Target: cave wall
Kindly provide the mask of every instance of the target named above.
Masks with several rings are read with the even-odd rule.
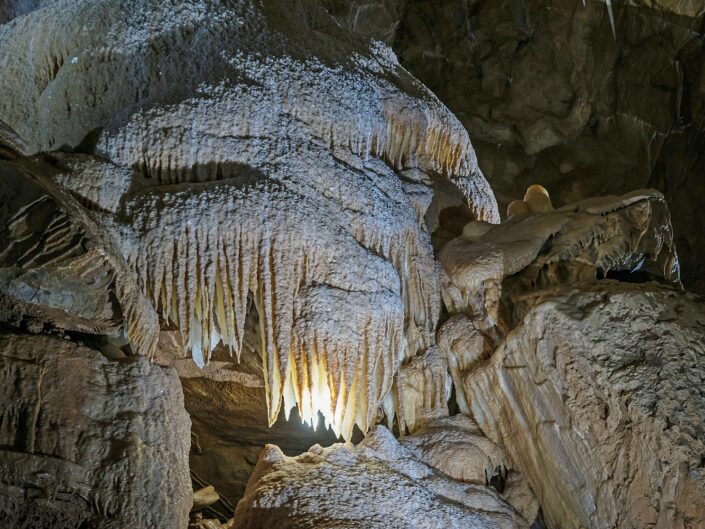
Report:
[[[463,381],[474,416],[490,439],[501,439],[509,455],[527,475],[540,501],[550,527],[577,529],[584,527],[660,528],[699,527],[705,526],[705,466],[703,436],[705,409],[701,381],[705,367],[704,330],[705,317],[703,297],[659,287],[652,283],[634,284],[606,281],[579,289],[549,292],[524,300],[528,308],[514,330],[487,363],[470,372]],[[503,432],[524,432],[510,436]]]
[[[227,501],[245,494],[240,527],[261,527],[291,512],[308,528],[312,517],[325,528],[332,514],[342,513],[341,528],[370,516],[383,528],[401,496],[427,496],[399,513],[399,527],[426,527],[429,505],[443,514],[440,524],[482,524],[489,504],[508,526],[526,526],[537,516],[538,504],[524,481],[521,489],[531,507],[518,518],[502,479],[526,474],[555,528],[584,516],[582,507],[550,508],[562,495],[542,491],[546,476],[511,443],[527,444],[548,421],[504,432],[483,414],[480,384],[463,385],[476,361],[502,361],[503,301],[537,287],[574,285],[651,261],[671,288],[679,284],[669,214],[661,194],[647,189],[614,200],[573,203],[586,197],[658,187],[671,209],[687,288],[704,291],[699,209],[703,111],[702,20],[693,2],[614,6],[614,25],[604,2],[321,0],[343,31],[313,1],[248,3],[172,2],[127,2],[128,11],[112,1],[67,3],[5,1],[0,30],[0,85],[8,95],[0,104],[0,116],[26,137],[26,144],[0,121],[0,177],[11,191],[0,192],[1,238],[13,250],[0,252],[1,321],[16,328],[0,337],[0,402],[8,402],[0,423],[0,522],[41,527],[184,527],[193,496],[187,470],[190,414],[194,485],[214,484]],[[451,367],[457,398],[473,436],[510,454],[471,465],[445,465],[457,439],[433,465],[415,452],[413,431],[448,413]],[[675,491],[668,499],[697,507],[681,509],[668,520],[700,516],[701,488],[691,486],[684,464],[701,475],[702,443],[697,442],[676,473],[651,472],[635,493],[617,479],[614,493],[656,498],[662,479]],[[280,420],[295,402],[312,420],[328,410],[347,441],[374,427],[360,451],[339,445],[290,458],[315,443],[331,444],[336,435]],[[640,338],[648,365],[662,366],[652,350],[678,351],[682,340],[649,343],[647,318],[621,333],[627,348]],[[682,393],[676,362],[667,362],[669,383],[659,398],[665,405],[681,393],[698,405],[685,427],[697,433],[702,430],[702,392]],[[494,193],[503,209],[535,181],[551,189],[552,199],[538,187],[545,209],[527,198],[521,214],[500,225]],[[551,390],[557,404],[594,371],[589,365],[580,379],[528,380],[520,395]],[[437,322],[447,331],[461,319],[453,344],[468,353],[462,361],[435,344]],[[590,526],[618,526],[623,515],[610,508],[585,514]],[[665,438],[662,417],[635,415],[657,439]],[[242,347],[253,303],[261,317],[250,336],[261,347]],[[624,455],[632,467],[656,464],[650,449]],[[555,467],[569,443],[559,437],[546,452]],[[703,351],[697,346],[687,385],[697,386]],[[623,448],[595,435],[584,452]],[[551,485],[564,490],[574,473],[554,471]],[[163,338],[171,332],[182,349],[170,358]],[[687,334],[687,342],[702,343],[701,317]],[[602,418],[598,398],[590,398],[585,416]],[[613,479],[595,479],[578,490],[613,486]],[[488,385],[486,401],[501,397],[499,382]],[[78,12],[102,30],[87,33]],[[606,305],[622,318],[636,308]],[[675,311],[685,313],[702,303],[690,300]],[[401,65],[392,52],[367,37],[392,43]],[[613,461],[607,453],[599,467],[608,474]],[[443,419],[435,425],[447,435],[453,429]],[[19,154],[54,149],[31,160]],[[440,316],[441,294],[452,319]],[[527,267],[519,285],[507,279]],[[503,411],[522,399],[510,394]],[[566,364],[579,354],[565,347]],[[468,324],[469,312],[487,312]],[[377,425],[387,413],[389,432]]]
[[[705,293],[705,251],[699,227],[705,153],[705,73],[703,27],[702,7],[676,2],[652,9],[614,1],[615,39],[604,2],[590,1],[584,6],[578,1],[498,1],[411,0],[405,4],[393,45],[403,64],[424,83],[457,115],[471,134],[481,167],[502,205],[517,197],[529,184],[539,183],[549,188],[557,205],[596,195],[619,194],[640,187],[654,187],[664,192],[671,208],[685,286],[692,290]]]

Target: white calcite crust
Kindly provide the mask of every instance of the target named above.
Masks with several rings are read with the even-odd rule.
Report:
[[[529,524],[491,488],[483,485],[455,480],[425,463],[397,441],[385,427],[377,426],[357,448],[339,444],[326,448],[316,446],[298,457],[286,457],[276,446],[268,445],[260,457],[247,489],[235,512],[235,527],[239,529],[282,528],[338,529],[356,527],[370,529],[455,529],[492,528],[511,529],[528,528]]]

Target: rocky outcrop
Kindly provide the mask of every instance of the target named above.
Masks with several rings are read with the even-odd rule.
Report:
[[[390,393],[383,402],[389,424],[393,424],[394,410],[400,410],[396,423],[400,432],[406,434],[414,431],[424,422],[439,417],[444,417],[448,415],[448,402],[452,389],[451,380],[448,374],[448,367],[446,358],[436,347],[432,347],[422,355],[416,356],[400,367],[395,385]]]
[[[190,421],[183,407],[183,396],[175,371],[152,364],[143,356],[112,362],[90,347],[59,337],[21,335],[3,331],[0,335],[0,463],[0,526],[7,528],[49,528],[74,529],[89,527],[98,529],[150,527],[168,529],[185,528],[193,497],[188,467]]]
[[[527,476],[542,505],[549,525],[562,528],[701,527],[705,522],[705,395],[702,389],[705,370],[705,300],[694,296],[669,290],[652,284],[629,284],[606,281],[585,289],[536,293],[528,299],[520,322],[490,359],[466,375],[462,381],[472,413],[486,435],[504,446],[508,455]]]
[[[440,282],[428,226],[437,221],[438,201],[452,200],[467,215],[489,221],[499,220],[496,201],[480,171],[467,132],[437,98],[402,68],[388,47],[342,30],[315,1],[164,2],[71,0],[64,2],[4,2],[0,32],[0,131],[3,181],[11,191],[0,196],[0,268],[1,320],[24,331],[86,340],[114,359],[140,353],[179,370],[194,419],[194,466],[235,496],[265,440],[291,446],[298,454],[314,439],[298,424],[276,426],[293,408],[312,427],[323,416],[327,431],[315,440],[359,436],[381,419],[380,406],[402,431],[413,430],[421,420],[446,414],[450,386],[444,358],[435,347],[435,328],[440,315]],[[236,454],[238,462],[222,471],[216,461]],[[165,352],[172,347],[183,348],[174,358]],[[250,318],[257,333],[246,337]],[[445,198],[434,201],[436,189],[443,189]],[[196,366],[206,369],[205,376],[192,374]],[[257,348],[245,346],[254,337]]]
[[[18,154],[26,154],[27,147],[24,141],[17,134],[14,130],[1,120],[0,121],[0,158],[5,159],[15,159]]]
[[[446,274],[443,298],[450,312],[468,312],[485,321],[481,324],[486,328],[505,325],[500,315],[500,300],[511,306],[522,293],[533,288],[559,284],[573,285],[618,273],[632,274],[647,278],[655,278],[676,286],[680,285],[680,267],[674,244],[669,212],[662,194],[654,190],[638,190],[619,197],[596,197],[565,206],[555,211],[552,207],[545,189],[540,194],[547,202],[545,209],[522,201],[524,212],[512,215],[498,226],[476,220],[465,227],[462,235],[447,243],[437,256]]]
[[[457,115],[470,134],[483,170],[504,209],[530,183],[539,183],[551,189],[558,205],[601,194],[621,194],[640,187],[655,187],[664,193],[672,210],[686,288],[705,293],[705,254],[698,221],[705,161],[702,130],[705,123],[702,6],[700,0],[576,1],[541,2],[480,0],[378,0],[352,1],[322,0],[325,6],[341,25],[386,41],[393,47],[403,65],[430,88]]]
[[[315,446],[306,453],[294,458],[285,457],[276,446],[268,445],[259,460],[244,497],[238,505],[235,516],[235,527],[239,529],[261,529],[275,527],[283,529],[306,528],[327,529],[357,527],[380,529],[500,528],[505,529],[528,528],[529,524],[501,498],[495,490],[487,486],[455,480],[431,467],[401,445],[385,427],[378,426],[355,448],[340,444],[327,448]]]
[[[540,506],[527,481],[520,472],[511,466],[501,447],[485,436],[476,423],[467,416],[459,415],[447,416],[423,423],[413,435],[402,437],[399,443],[421,461],[456,481],[478,485],[491,485],[506,502],[510,505],[527,521],[535,521]]]
[[[668,213],[661,194],[648,189],[621,196],[589,199],[554,210],[546,190],[532,185],[523,200],[510,204],[508,220],[496,226],[475,222],[466,225],[461,236],[445,244],[438,257],[446,273],[444,300],[453,314],[438,330],[438,346],[447,357],[459,410],[472,417],[487,437],[504,448],[508,460],[526,476],[538,498],[550,528],[697,527],[705,523],[705,490],[701,476],[705,451],[702,439],[705,399],[698,385],[705,368],[703,300],[679,291],[679,271]]]

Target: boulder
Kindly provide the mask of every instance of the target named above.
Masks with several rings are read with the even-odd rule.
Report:
[[[0,461],[0,527],[127,529],[137,528],[174,529],[186,527],[193,498],[188,463],[190,420],[184,408],[182,391],[175,371],[152,364],[142,356],[112,362],[91,347],[57,337],[14,334],[5,331],[0,334]]]

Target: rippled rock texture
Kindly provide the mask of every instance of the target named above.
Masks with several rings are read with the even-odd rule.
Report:
[[[572,204],[558,210],[530,211],[535,202],[530,191],[525,209],[500,225],[468,224],[462,236],[448,243],[438,256],[447,275],[444,297],[452,315],[438,330],[438,345],[447,357],[460,411],[473,417],[484,434],[504,448],[508,459],[526,476],[540,502],[548,527],[700,527],[705,521],[702,430],[705,418],[705,396],[700,388],[705,366],[705,317],[702,298],[679,290],[677,263],[662,195],[644,190],[620,197],[606,197]]]
[[[701,527],[705,522],[705,481],[704,446],[705,401],[702,382],[705,371],[705,303],[701,297],[671,291],[651,284],[637,285],[606,281],[590,288],[540,293],[527,300],[519,324],[485,364],[465,374],[463,381],[473,415],[489,438],[501,442],[514,462],[526,473],[543,506],[547,521],[554,527]]]

